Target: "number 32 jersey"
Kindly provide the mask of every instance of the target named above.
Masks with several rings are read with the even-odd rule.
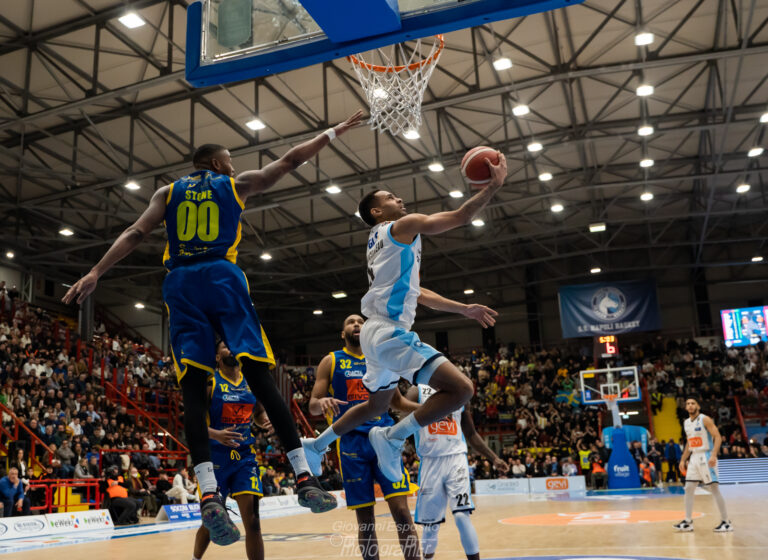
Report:
[[[244,205],[237,194],[233,177],[206,170],[199,170],[171,184],[166,201],[165,223],[168,239],[163,258],[163,263],[168,270],[189,264],[218,259],[225,259],[236,264],[237,248],[242,234],[240,218]]]
[[[446,417],[421,428],[415,434],[416,449],[419,457],[435,457],[458,454],[466,454],[468,450],[465,438],[461,429],[461,420],[462,408],[453,412]],[[418,401],[421,405],[436,391],[428,385],[418,384]]]

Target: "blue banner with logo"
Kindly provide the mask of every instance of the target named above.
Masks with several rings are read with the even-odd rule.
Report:
[[[634,280],[605,283],[598,283],[560,287],[558,295],[563,338],[572,338],[640,331],[659,330],[661,326],[655,281],[651,280]]]
[[[172,523],[186,521],[197,520],[201,519],[200,510],[200,506],[197,502],[190,504],[172,504],[163,506],[163,510],[167,516],[168,521]]]

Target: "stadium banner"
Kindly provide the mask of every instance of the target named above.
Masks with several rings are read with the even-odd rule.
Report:
[[[46,515],[35,515],[33,516],[9,517],[0,518],[0,540],[4,540],[18,538],[33,537],[46,535],[48,526],[46,522]]]
[[[54,535],[55,534],[102,530],[114,530],[114,524],[112,519],[108,510],[100,509],[102,510],[90,510],[64,513],[50,514],[45,515],[47,527],[46,534]]]
[[[567,477],[556,477],[534,478],[529,479],[531,494],[565,491],[574,492],[582,492],[586,491],[585,477],[582,475]]]
[[[200,507],[198,503],[194,503],[190,504],[176,504],[166,505],[161,508],[156,517],[156,522],[162,522],[166,521],[172,523],[184,522],[201,519],[200,512]]]
[[[517,494],[530,494],[529,479],[525,478],[509,478],[507,479],[491,479],[475,480],[475,494],[480,495],[494,495]]]
[[[624,333],[629,332],[659,330],[661,325],[655,280],[629,280],[606,283],[595,283],[559,287],[558,297],[563,338],[573,338]]]

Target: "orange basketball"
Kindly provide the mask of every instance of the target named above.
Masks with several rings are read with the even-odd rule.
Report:
[[[494,165],[499,164],[499,151],[486,146],[478,146],[468,151],[463,158],[461,164],[461,170],[463,175],[473,188],[481,188],[488,184],[490,180],[490,171],[485,161],[487,157]]]

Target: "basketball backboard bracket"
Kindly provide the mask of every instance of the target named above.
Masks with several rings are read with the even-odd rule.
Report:
[[[332,42],[298,2],[286,2],[294,8],[288,15],[268,14],[259,3],[251,4],[253,12],[250,33],[236,10],[244,10],[248,3],[241,0],[198,0],[187,7],[186,66],[186,80],[194,86],[200,87],[240,81],[308,66],[410,40],[556,9],[583,2],[584,0],[438,0],[400,0],[400,29],[341,43]],[[293,25],[291,34],[281,34],[266,38],[256,33],[257,23],[269,17],[272,21],[281,17]],[[348,25],[366,26],[366,16],[359,11],[338,15],[348,20]],[[225,3],[236,8],[224,10],[227,14],[217,12]]]

